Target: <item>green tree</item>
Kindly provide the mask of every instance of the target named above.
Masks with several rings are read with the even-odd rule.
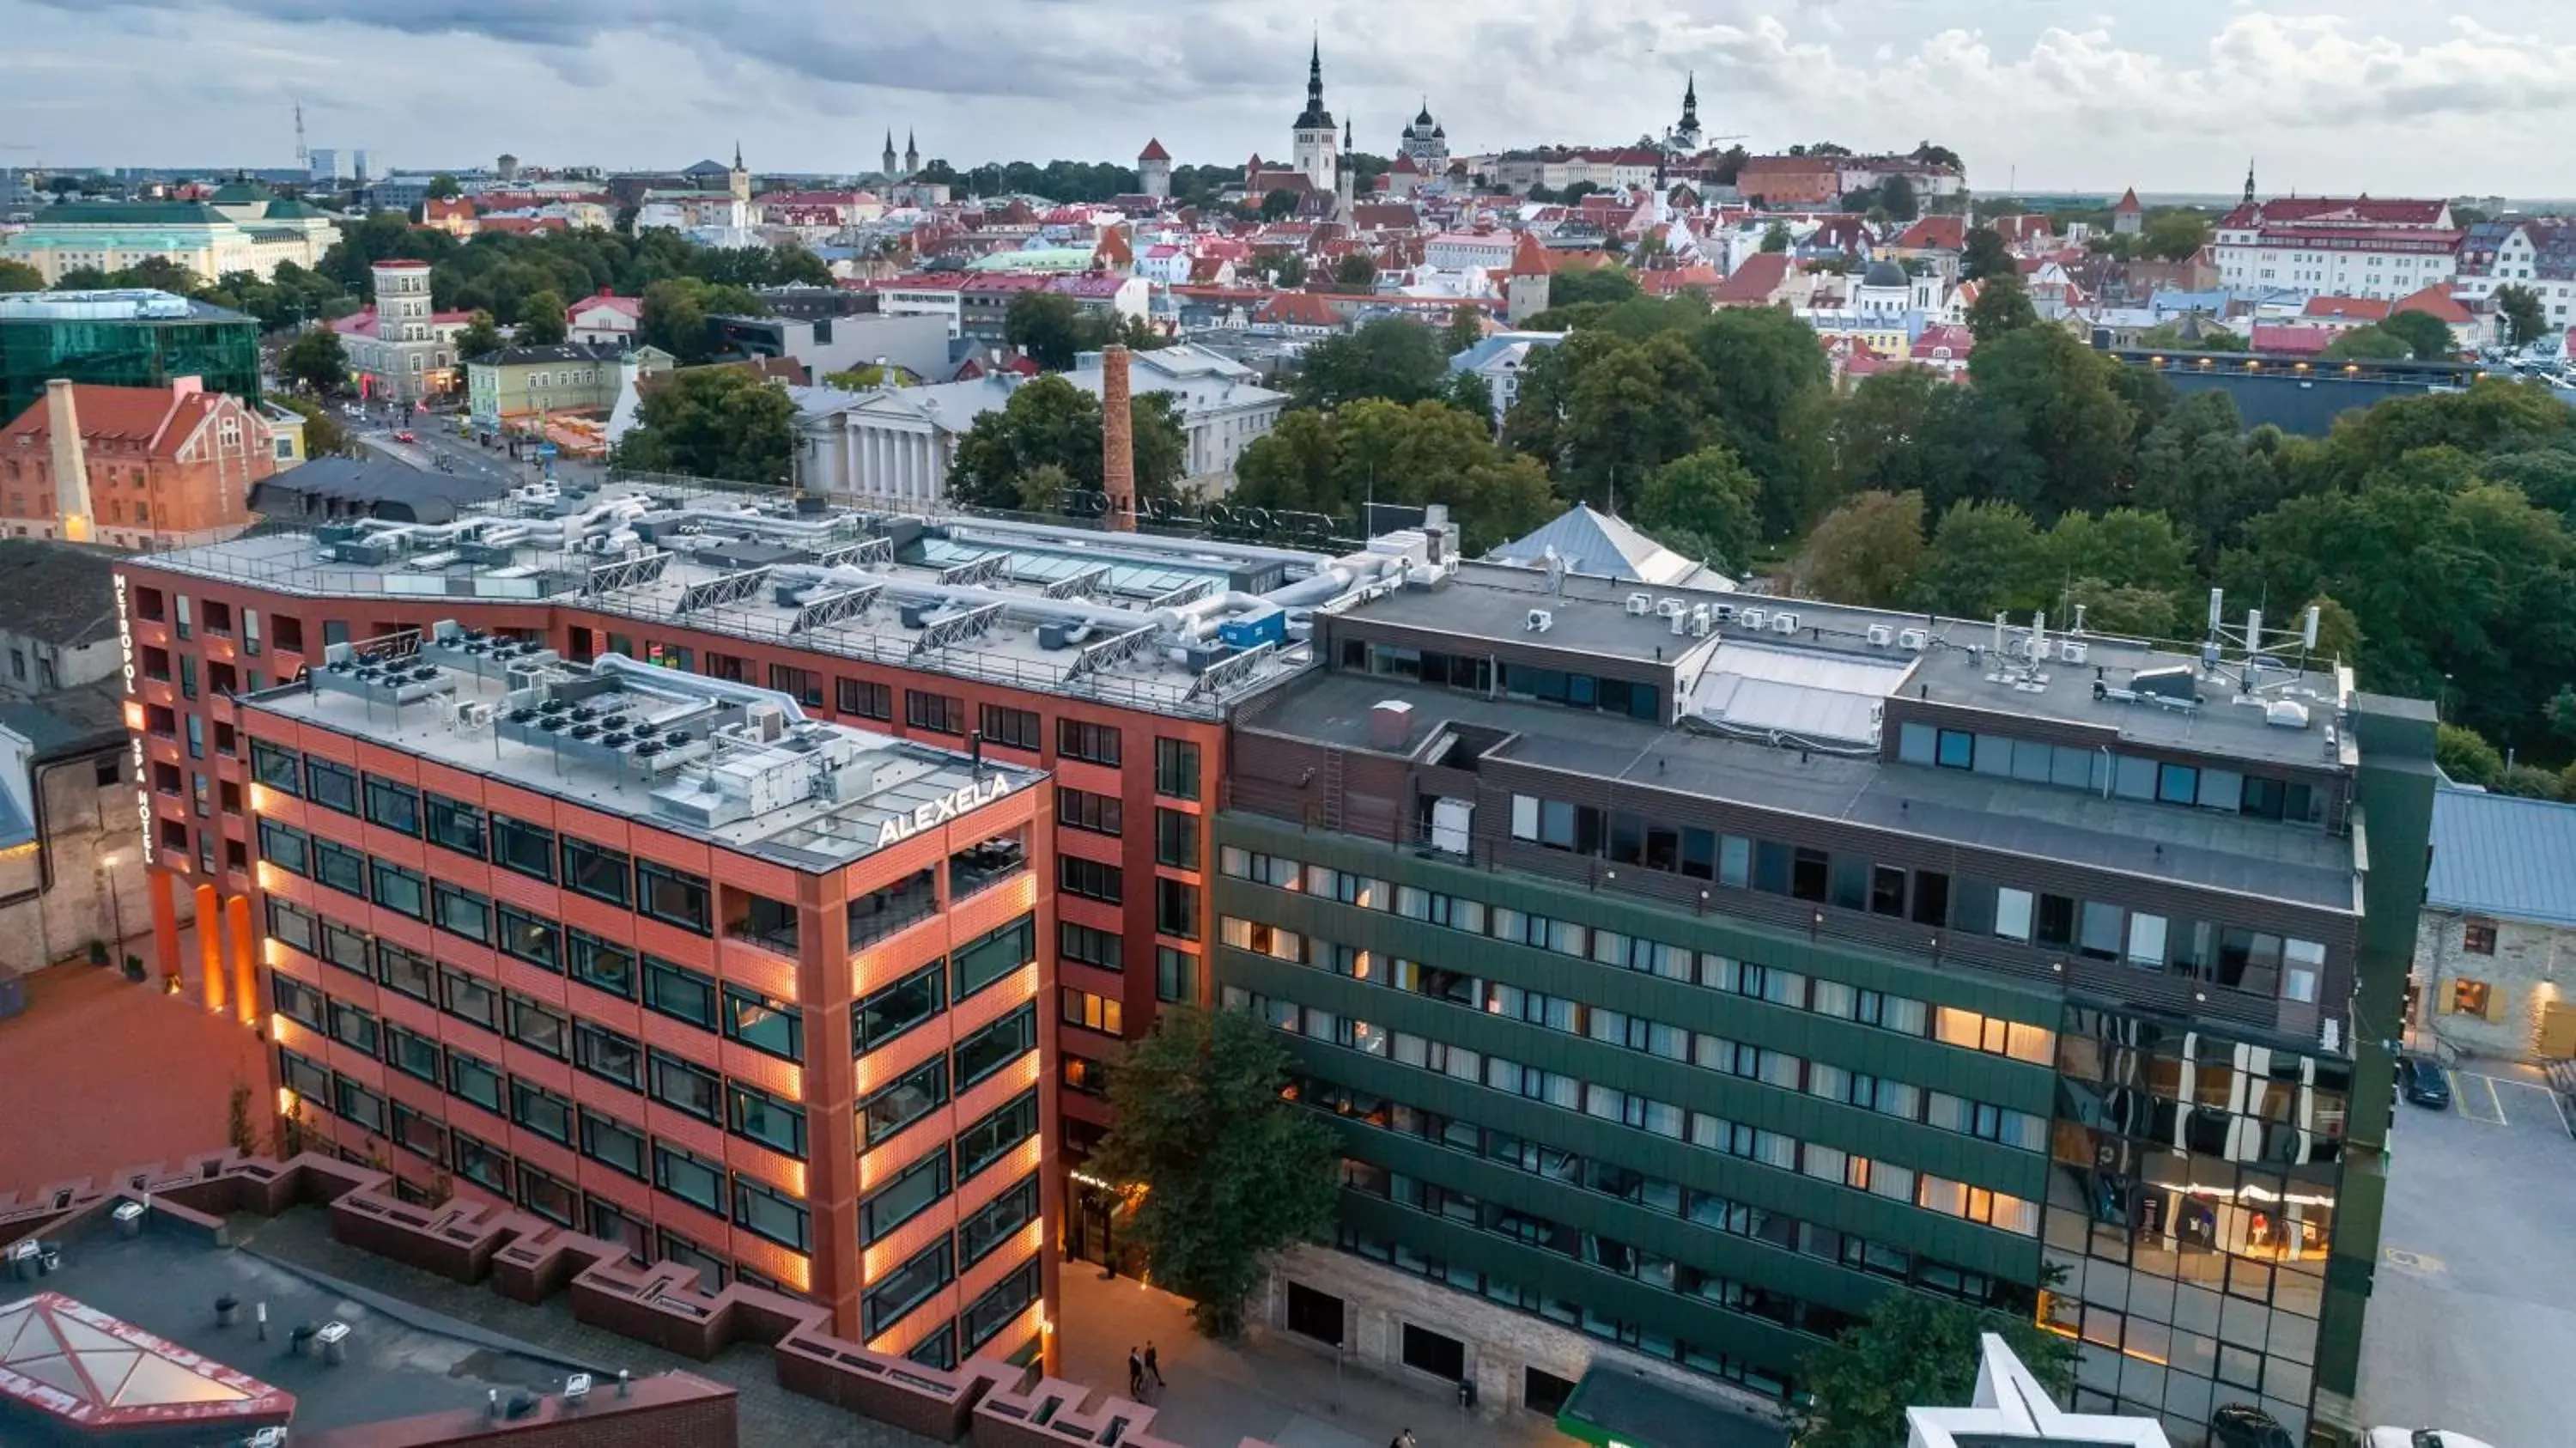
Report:
[[[1268,1258],[1289,1245],[1329,1230],[1338,1193],[1339,1140],[1329,1127],[1283,1097],[1291,1058],[1267,1027],[1248,1012],[1166,1007],[1149,1033],[1127,1049],[1110,1078],[1109,1096],[1116,1123],[1090,1162],[1091,1172],[1139,1191],[1131,1229],[1162,1283],[1192,1300],[1193,1323],[1207,1336],[1229,1339],[1241,1330],[1243,1304],[1261,1282]]]
[[[2492,789],[2501,783],[2506,768],[2501,753],[2476,730],[2455,724],[2444,723],[2437,726],[2436,743],[2436,764],[2444,773],[2456,782]]]
[[[2197,255],[2208,241],[2207,219],[2195,211],[2173,210],[2159,213],[2148,220],[2139,239],[2140,249],[2148,256],[2171,262],[2184,262]]]
[[[442,172],[434,175],[425,190],[424,195],[429,199],[445,200],[459,197],[462,193],[461,185],[454,175]]]
[[[16,261],[0,259],[0,294],[39,291],[46,289],[42,273],[32,266]]]
[[[1049,374],[1017,388],[1003,407],[981,415],[959,442],[951,474],[951,494],[968,505],[1008,509],[1022,506],[1029,473],[1043,466],[1058,469],[1076,491],[1098,493],[1103,485],[1103,436],[1101,403],[1060,375]],[[1174,498],[1186,464],[1186,439],[1168,395],[1147,392],[1130,397],[1132,458],[1138,497],[1144,503],[1161,503]]]
[[[2039,606],[2047,596],[2049,566],[2046,545],[2028,513],[2008,502],[1967,501],[1954,505],[1942,515],[1912,583],[1908,599],[1914,608],[1971,619],[1985,619],[1997,612],[2024,613]]]
[[[2520,284],[2506,284],[2496,288],[2493,297],[2508,345],[2522,347],[2538,340],[2548,333],[2548,322],[2542,299],[2534,288]]]
[[[478,310],[471,313],[468,323],[456,336],[456,357],[469,361],[499,350],[505,345],[491,312]]]
[[[1919,493],[1864,492],[1849,499],[1818,523],[1792,569],[1800,595],[1863,608],[1898,606],[1912,586],[1926,550],[1922,531],[1923,499]]]
[[[1910,223],[1920,215],[1920,202],[1914,186],[1908,177],[1900,173],[1885,176],[1875,189],[1875,206],[1884,211],[1890,220],[1900,223]]]
[[[1470,304],[1462,303],[1453,310],[1443,333],[1442,342],[1444,351],[1452,357],[1477,345],[1484,337],[1483,315],[1480,309]]]
[[[285,352],[280,361],[280,369],[285,378],[312,392],[327,395],[343,389],[348,379],[348,361],[339,335],[325,326],[306,330]]]
[[[567,335],[566,308],[560,296],[554,292],[541,290],[527,295],[521,302],[519,322],[514,339],[522,345],[552,345],[562,343]]]
[[[1417,321],[1402,317],[1379,317],[1346,335],[1327,337],[1309,346],[1290,390],[1299,406],[1329,409],[1360,398],[1379,398],[1407,405],[1439,394],[1446,384],[1448,353],[1444,351],[1442,334]]]
[[[705,361],[711,354],[717,336],[712,318],[725,315],[766,316],[768,307],[742,286],[711,283],[694,277],[678,276],[656,281],[643,288],[636,340],[671,353],[683,366]]]
[[[2135,495],[2140,505],[2162,511],[2190,534],[2199,567],[2205,570],[2215,563],[2220,550],[2233,544],[2244,522],[2278,503],[2280,478],[2248,442],[2231,396],[2215,389],[2191,393],[2148,430],[2137,446]]]
[[[1808,1394],[1790,1412],[1799,1448],[1883,1448],[1906,1441],[1908,1407],[1970,1403],[1977,1388],[1984,1333],[1998,1334],[2027,1369],[2056,1397],[2072,1391],[2077,1355],[2076,1344],[2035,1324],[2027,1314],[2001,1314],[1902,1287],[1883,1291],[1862,1321],[1806,1357],[1802,1379]]]
[[[1708,370],[1684,340],[1670,333],[1620,346],[1585,371],[1568,397],[1565,433],[1569,454],[1561,473],[1577,495],[1600,507],[1621,478],[1640,488],[1650,472],[1710,442],[1713,433],[1706,411],[1714,384]]]
[[[2381,330],[2404,341],[2418,360],[2433,361],[2449,361],[2457,356],[2460,349],[2449,325],[2428,313],[2417,311],[2394,312],[2378,325]]]
[[[1656,470],[1636,501],[1633,517],[1640,526],[1659,538],[1685,534],[1699,546],[1692,551],[1724,568],[1741,571],[1760,536],[1760,482],[1730,448],[1717,444],[1683,456]]]
[[[155,256],[146,258],[113,274],[110,279],[112,285],[121,288],[160,290],[182,296],[192,296],[200,286],[200,280],[191,269],[167,258]]]
[[[312,399],[296,396],[285,396],[272,399],[303,418],[304,451],[307,459],[352,455],[354,450],[346,430],[327,408]]]
[[[97,266],[79,266],[60,272],[51,290],[69,292],[107,289],[113,284],[110,274]]]
[[[1774,221],[1766,229],[1760,244],[1760,251],[1766,253],[1786,253],[1789,249],[1793,240],[1788,228],[1784,222]]]
[[[2379,324],[2348,329],[2339,336],[2326,348],[2324,356],[2337,360],[2390,360],[2408,358],[2414,355],[2414,347],[2404,338]]]
[[[1299,193],[1284,189],[1265,192],[1259,207],[1259,215],[1264,222],[1273,222],[1283,220],[1295,212],[1299,204]]]
[[[1080,305],[1071,295],[1045,290],[1033,290],[1014,295],[1005,316],[1005,337],[1012,345],[1023,349],[1040,368],[1053,372],[1070,371],[1089,337]]]
[[[1970,375],[1981,406],[1995,407],[1994,424],[2017,419],[2023,440],[2035,462],[2034,491],[2025,496],[2008,495],[2046,522],[2067,511],[2089,511],[2106,505],[2133,469],[2131,438],[2135,414],[2113,388],[2120,365],[2056,326],[2031,326],[1980,343],[1970,358]]]
[[[1565,266],[1549,275],[1548,308],[1553,309],[1594,302],[1614,304],[1640,295],[1639,283],[1627,268],[1615,265]]]
[[[255,1155],[259,1145],[251,1117],[253,1090],[247,1083],[236,1082],[229,1092],[227,1113],[228,1117],[227,1135],[228,1143],[235,1152],[244,1157]]]
[[[2167,514],[2116,507],[2097,515],[2071,511],[2059,518],[2047,537],[2048,565],[2058,579],[2096,578],[2110,585],[2171,594],[2187,586],[2193,576],[2189,546]]]
[[[2017,274],[2000,274],[1979,282],[1978,294],[1968,310],[1967,322],[1976,341],[1981,344],[1990,343],[2014,332],[2036,327],[2039,319],[2026,286]]]
[[[2018,266],[2000,234],[1988,226],[1971,226],[1965,234],[1960,264],[1961,279],[1983,282],[2006,276],[2019,277]]]
[[[1250,444],[1236,465],[1237,485],[1229,502],[1355,519],[1364,501],[1447,505],[1460,525],[1470,552],[1480,551],[1536,527],[1556,510],[1545,471],[1533,458],[1505,454],[1493,442],[1488,414],[1474,414],[1435,400],[1406,405],[1366,397],[1328,413],[1298,407],[1285,413],[1273,431]]]
[[[1341,286],[1364,289],[1370,287],[1376,279],[1377,267],[1373,258],[1364,251],[1354,251],[1340,258],[1334,269],[1334,281]]]
[[[1767,536],[1790,535],[1822,515],[1833,501],[1829,439],[1834,408],[1830,369],[1816,333],[1783,308],[1729,308],[1707,313],[1693,298],[1663,304],[1669,316],[1690,326],[1691,347],[1708,373],[1711,390],[1704,403],[1720,435],[1762,483],[1761,517]]]
[[[1050,462],[1036,464],[1023,473],[1019,481],[1019,508],[1025,512],[1041,514],[1060,514],[1065,512],[1067,498],[1077,491],[1070,475],[1061,465]]]
[[[821,379],[823,386],[854,391],[872,389],[883,385],[904,386],[919,385],[921,380],[892,363],[882,365],[872,363],[827,374]]]
[[[2186,338],[2180,322],[2168,322],[2136,334],[2130,345],[2139,348],[2172,351],[2225,352],[2237,353],[2251,350],[2247,339],[2213,323],[2204,323],[2196,336]]]
[[[2565,798],[2565,787],[2559,775],[2538,766],[2517,762],[2506,767],[2495,787],[2497,792],[2511,796],[2556,801]]]
[[[638,427],[620,443],[615,461],[622,468],[780,486],[792,482],[795,404],[783,390],[739,366],[687,367],[674,372],[642,401]]]
[[[1478,417],[1492,419],[1495,401],[1491,385],[1483,375],[1473,371],[1460,371],[1452,375],[1440,397],[1454,408]]]

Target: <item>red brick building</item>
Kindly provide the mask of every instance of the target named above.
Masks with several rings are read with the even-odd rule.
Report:
[[[154,550],[211,542],[237,534],[253,520],[247,503],[253,485],[277,471],[274,430],[256,409],[231,395],[204,391],[196,378],[184,378],[163,389],[52,382],[45,397],[0,430],[0,525],[11,534]]]

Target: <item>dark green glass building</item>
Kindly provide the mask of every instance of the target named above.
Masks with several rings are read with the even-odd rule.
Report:
[[[1297,1099],[1334,1121],[1345,1147],[1338,1252],[1292,1254],[1268,1308],[1278,1326],[1546,1413],[1602,1366],[1779,1400],[1794,1392],[1802,1358],[1889,1291],[1927,1292],[2035,1317],[2083,1344],[2076,1408],[2159,1415],[2176,1444],[2202,1445],[2219,1407],[2252,1404],[2300,1437],[2348,1411],[2376,1245],[2391,1061],[2429,827],[2433,718],[2426,704],[2357,694],[2348,670],[2283,666],[2266,634],[2180,655],[2134,641],[1638,585],[1471,562],[1451,576],[1313,619],[1317,667],[1239,714],[1218,827],[1216,994],[1276,1024],[1295,1055]]]
[[[70,293],[28,293],[0,296],[0,422],[12,420],[43,396],[46,381],[57,377],[88,384],[161,387],[180,377],[199,376],[207,389],[256,401],[260,398],[259,328],[254,318],[158,291],[125,290]]]

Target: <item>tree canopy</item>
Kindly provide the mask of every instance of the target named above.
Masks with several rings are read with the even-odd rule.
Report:
[[[1328,412],[1306,408],[1288,410],[1272,432],[1251,442],[1239,459],[1230,503],[1353,517],[1366,501],[1448,505],[1472,554],[1536,528],[1556,507],[1545,470],[1533,459],[1506,454],[1493,443],[1488,417],[1429,399],[1406,404],[1372,397],[1357,399]]]
[[[1402,317],[1379,317],[1348,334],[1325,337],[1308,347],[1290,388],[1298,406],[1329,409],[1366,397],[1408,404],[1438,395],[1447,383],[1448,355],[1442,334],[1423,323]]]
[[[638,323],[636,341],[671,353],[684,366],[703,361],[712,354],[717,338],[714,317],[725,315],[766,315],[768,307],[741,286],[713,284],[690,276],[657,281],[644,289]]]
[[[303,333],[287,349],[280,360],[280,370],[285,378],[312,392],[328,394],[344,389],[348,379],[348,360],[339,335],[327,328],[316,327]]]
[[[1053,512],[1065,487],[1092,494],[1103,487],[1103,417],[1100,401],[1060,375],[1047,375],[1018,386],[1004,406],[979,416],[957,446],[949,483],[951,497],[971,506]],[[1186,465],[1186,438],[1168,396],[1142,391],[1130,397],[1131,432],[1136,490],[1140,502],[1163,502],[1174,498]],[[1066,480],[1048,496],[1045,489],[1031,490],[1028,479],[1041,467]]]
[[[616,461],[621,468],[783,486],[792,481],[795,404],[783,390],[742,367],[716,366],[677,369],[643,396],[638,427],[619,443]]]
[[[1228,1338],[1240,1330],[1243,1305],[1260,1283],[1269,1257],[1289,1244],[1329,1230],[1338,1193],[1339,1140],[1331,1128],[1282,1096],[1290,1060],[1268,1027],[1249,1012],[1167,1005],[1148,1034],[1128,1047],[1109,1076],[1109,1099],[1117,1121],[1090,1163],[1091,1172],[1139,1191],[1131,1228],[1160,1281],[1192,1300],[1193,1323],[1206,1335]]]
[[[1883,1448],[1906,1441],[1909,1406],[1965,1404],[1973,1400],[1982,1358],[1981,1335],[1998,1333],[2027,1369],[2053,1393],[2062,1395],[2074,1385],[2077,1345],[2033,1322],[2027,1314],[2002,1314],[1905,1288],[1890,1288],[1879,1296],[1864,1320],[1808,1355],[1801,1380],[1808,1394],[1790,1413],[1799,1448]]]

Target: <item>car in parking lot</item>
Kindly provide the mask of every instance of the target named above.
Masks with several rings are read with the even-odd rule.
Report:
[[[2452,1089],[2446,1072],[2438,1064],[2420,1057],[2405,1057],[2399,1061],[2397,1070],[2399,1087],[2405,1099],[2414,1104],[2436,1109],[2447,1109],[2452,1103]]]
[[[2397,1427],[2383,1426],[2368,1429],[2365,1448],[2493,1448],[2490,1444],[2455,1431],[2424,1428],[2411,1430]]]
[[[2269,1414],[2248,1403],[2222,1404],[2211,1417],[2211,1440],[2213,1448],[2296,1448],[2285,1427]]]
[[[402,430],[394,433],[393,437],[396,442],[407,444],[417,443],[417,438],[415,433],[409,430]]]

